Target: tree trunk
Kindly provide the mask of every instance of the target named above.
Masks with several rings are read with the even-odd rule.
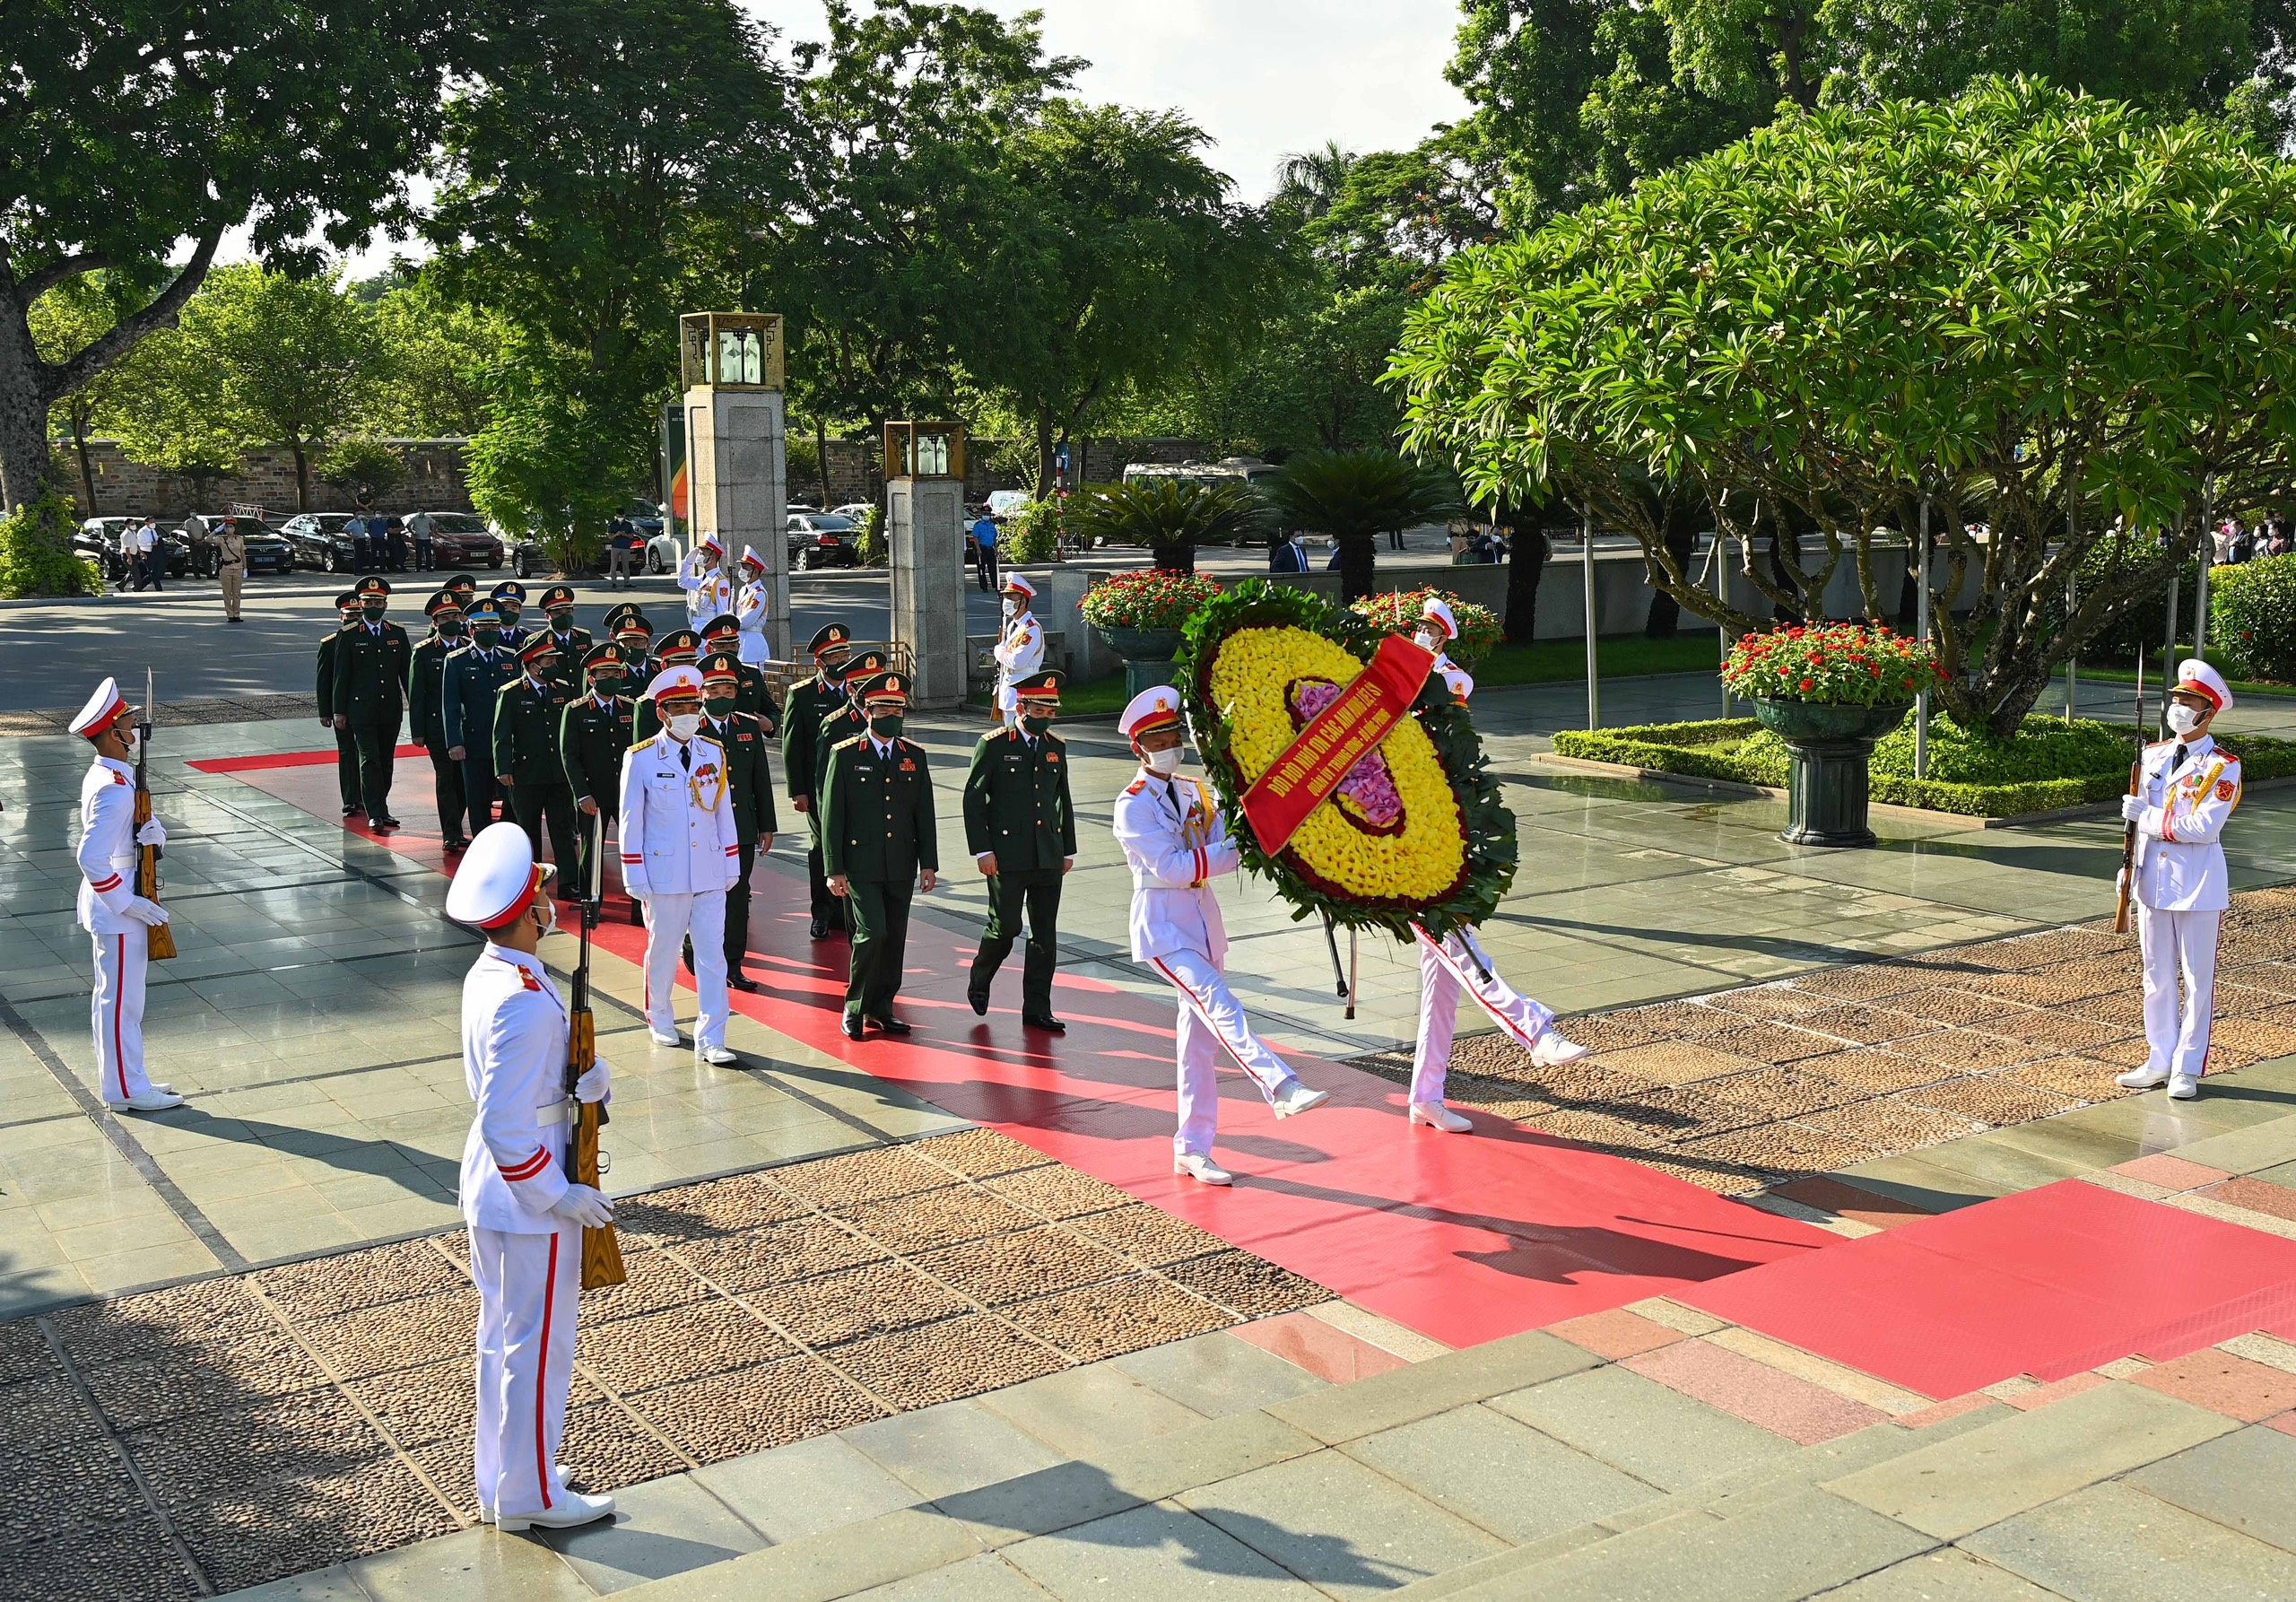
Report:
[[[75,414],[73,420],[73,439],[86,507],[86,516],[92,517],[99,515],[91,466],[87,446],[84,419]]]
[[[1345,534],[1338,536],[1342,585],[1341,605],[1347,605],[1359,598],[1375,593],[1378,537],[1375,534]]]
[[[832,503],[826,446],[825,420],[817,412],[815,428],[818,472],[821,493],[820,506],[826,511]]]
[[[41,369],[23,311],[10,296],[0,301],[0,512],[35,501],[50,481],[52,461],[48,437],[48,406],[41,394]]]
[[[1506,643],[1527,646],[1534,638],[1537,597],[1543,572],[1551,551],[1544,530],[1536,526],[1535,511],[1531,526],[1515,527],[1510,537],[1503,634]]]
[[[1169,544],[1161,544],[1152,546],[1152,563],[1158,570],[1180,574],[1194,574],[1196,553],[1193,542],[1184,540]]]
[[[1037,501],[1052,500],[1055,491],[1053,419],[1049,409],[1038,412],[1035,424],[1038,466]]]
[[[1668,505],[1665,547],[1678,570],[1686,571],[1693,559],[1698,537],[1697,519],[1688,505]],[[1650,609],[1646,623],[1646,637],[1655,640],[1672,640],[1678,634],[1681,609],[1679,602],[1663,588],[1654,584]]]
[[[298,440],[290,446],[295,466],[299,511],[311,510],[309,463],[304,445]]]

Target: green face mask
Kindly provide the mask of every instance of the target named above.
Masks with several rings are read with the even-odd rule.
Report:
[[[900,715],[880,715],[871,718],[869,724],[872,734],[881,740],[890,741],[900,737],[905,725],[905,718]]]
[[[380,620],[384,616],[386,610],[386,604],[380,600],[362,603],[361,611],[365,618],[370,622]]]
[[[497,626],[480,626],[474,631],[474,640],[481,649],[492,649],[500,642],[500,630]]]
[[[456,620],[442,620],[436,624],[437,631],[443,637],[451,638],[459,636],[463,631],[462,622]]]
[[[721,719],[729,715],[736,709],[737,697],[713,696],[705,698],[703,704],[706,711],[713,718]]]
[[[522,610],[515,605],[503,604],[498,607],[499,614],[504,626],[509,627],[517,625]]]
[[[612,697],[618,692],[623,682],[623,675],[618,672],[601,672],[593,675],[590,681],[593,692],[601,697]]]
[[[1052,719],[1048,716],[1030,716],[1021,718],[1022,725],[1026,733],[1031,736],[1041,737],[1051,727]]]

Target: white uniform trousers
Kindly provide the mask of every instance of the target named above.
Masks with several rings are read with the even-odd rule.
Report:
[[[1271,1097],[1296,1075],[1251,1030],[1242,1006],[1225,983],[1221,969],[1201,952],[1183,951],[1149,959],[1179,991],[1178,1040],[1178,1126],[1174,1141],[1176,1154],[1208,1154],[1216,1130],[1218,1101],[1215,1065],[1223,1046],[1265,1096]]]
[[[1438,945],[1421,931],[1418,936],[1422,978],[1422,1004],[1409,1101],[1415,1105],[1444,1101],[1448,1064],[1462,988],[1471,995],[1506,1032],[1526,1049],[1552,1024],[1553,1014],[1535,1000],[1521,996],[1507,984],[1470,932],[1454,930]]]
[[[2135,908],[2143,967],[2144,1018],[2149,1051],[2148,1069],[2198,1077],[2205,1071],[2212,1026],[2217,951],[2222,911],[2161,911],[2138,902]],[[2183,992],[2180,1008],[2178,985],[2181,976]]]
[[[500,1515],[528,1516],[550,1511],[567,1495],[556,1467],[574,1363],[582,1232],[577,1225],[563,1224],[552,1233],[514,1233],[479,1227],[469,1228],[473,1275],[482,1301],[478,1323],[474,1474],[478,1502]]]
[[[724,931],[726,892],[698,894],[654,892],[646,902],[648,936],[644,971],[644,1003],[648,1023],[655,1030],[674,1033],[674,1006],[675,979],[683,943],[691,936],[699,1006],[693,1034],[697,1046],[723,1046],[729,1008]]]
[[[91,934],[95,975],[91,1013],[101,1100],[115,1108],[151,1088],[146,1074],[142,1029],[148,965],[148,933],[143,927],[120,934]]]

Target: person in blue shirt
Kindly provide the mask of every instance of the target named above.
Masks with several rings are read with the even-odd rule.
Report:
[[[996,593],[997,586],[997,547],[998,527],[994,518],[985,513],[972,525],[971,533],[977,553],[976,562],[978,583],[984,592]]]

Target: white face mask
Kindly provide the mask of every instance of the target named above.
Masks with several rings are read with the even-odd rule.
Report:
[[[666,721],[666,725],[673,736],[681,741],[691,740],[698,732],[702,721],[699,714],[686,713],[672,716]]]
[[[1008,621],[1013,618],[1017,614],[1017,607],[1015,602],[1009,598],[1002,601],[1001,609],[1003,617]]]
[[[1423,630],[1417,632],[1414,637],[1416,641],[1422,649],[1433,653],[1440,653],[1443,644],[1442,637],[1437,632]]]
[[[125,747],[124,759],[132,762],[135,757],[140,743],[140,733],[136,728],[130,727],[123,731],[122,736]]]
[[[1144,753],[1144,762],[1150,770],[1160,776],[1169,776],[1176,771],[1180,763],[1182,753],[1181,746],[1177,746]]]
[[[547,936],[556,928],[554,903],[547,894],[538,895],[534,909],[540,936]]]
[[[2203,720],[2199,710],[2181,702],[2171,702],[2167,711],[2167,721],[2170,729],[2180,736],[2190,735]]]

